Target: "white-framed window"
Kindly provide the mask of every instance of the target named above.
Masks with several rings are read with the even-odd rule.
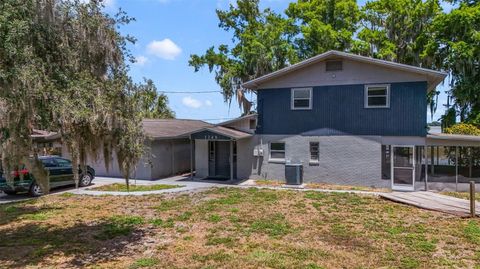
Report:
[[[319,161],[319,142],[310,142],[310,163],[318,163]]]
[[[312,88],[292,88],[291,91],[291,109],[294,110],[307,110],[312,108]]]
[[[365,108],[389,108],[390,106],[390,85],[386,84],[381,84],[377,85],[366,85],[365,88]]]
[[[277,161],[284,162],[285,160],[285,143],[283,142],[272,142],[270,143],[269,154],[269,160],[272,161]]]

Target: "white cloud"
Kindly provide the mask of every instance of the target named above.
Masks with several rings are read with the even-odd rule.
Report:
[[[105,6],[105,7],[110,8],[115,6],[116,2],[115,1],[117,0],[104,0],[102,1]],[[85,4],[91,1],[89,0],[80,0],[80,3],[84,3]],[[73,0],[72,1],[73,3]]]
[[[143,66],[148,62],[148,58],[144,56],[140,55],[140,56],[135,57],[135,62],[134,64],[139,66]]]
[[[115,0],[104,0],[103,2],[106,7],[111,7],[115,6]]]
[[[213,104],[210,100],[206,100],[205,103],[206,106],[212,106]]]
[[[202,107],[203,105],[202,101],[196,99],[190,96],[189,96],[182,98],[182,103],[186,106],[191,108],[195,108],[196,109]]]
[[[151,54],[163,59],[170,60],[174,60],[182,51],[180,47],[176,45],[173,41],[167,38],[160,41],[155,40],[151,42],[147,45],[147,51]]]

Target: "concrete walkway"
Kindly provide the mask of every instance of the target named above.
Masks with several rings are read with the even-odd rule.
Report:
[[[120,178],[96,177],[91,186],[76,189],[72,187],[53,189],[50,195],[57,195],[65,193],[69,193],[79,195],[86,195],[99,196],[103,195],[126,196],[135,196],[159,194],[189,192],[198,192],[207,190],[211,188],[218,187],[249,188],[280,190],[305,191],[313,191],[329,193],[353,193],[365,195],[373,195],[377,196],[381,194],[380,192],[372,192],[352,190],[338,190],[316,189],[307,189],[302,187],[288,186],[261,186],[249,184],[249,182],[229,181],[207,181],[199,179],[191,179],[187,176],[176,176],[168,178],[151,181],[147,180],[130,180],[130,185],[154,185],[158,184],[173,185],[179,185],[183,187],[152,191],[128,192],[103,191],[91,190],[91,189],[102,186],[117,183],[124,184],[125,180]],[[35,199],[25,194],[10,196],[0,193],[0,204],[4,204]]]
[[[153,191],[125,192],[105,191],[89,190],[89,189],[103,185],[118,183],[124,183],[124,179],[110,178],[100,178],[98,183],[92,187],[69,191],[70,193],[84,195],[113,195],[120,196],[133,195],[137,196],[142,195],[160,194],[167,193],[192,192],[197,192],[207,190],[214,187],[252,188],[264,189],[281,190],[310,191],[344,193],[354,193],[368,195],[379,195],[379,192],[372,192],[352,190],[337,190],[315,189],[307,189],[302,187],[286,186],[262,186],[247,184],[243,184],[246,182],[232,181],[207,181],[199,179],[191,179],[187,176],[177,176],[153,181],[137,180],[131,180],[131,185],[153,185],[157,184],[174,185],[179,185],[184,187]]]

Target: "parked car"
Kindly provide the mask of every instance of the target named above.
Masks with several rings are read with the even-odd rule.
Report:
[[[50,173],[50,189],[54,188],[71,185],[75,184],[72,167],[72,164],[70,160],[57,156],[43,156],[39,158],[44,166]],[[32,196],[38,196],[42,195],[42,191],[39,185],[35,181],[33,175],[29,173],[27,169],[24,168],[17,171],[12,172],[14,176],[14,182],[13,187],[7,183],[3,172],[1,173],[0,180],[0,190],[9,195],[13,195],[19,192],[27,192]],[[80,179],[78,185],[82,187],[90,185],[95,176],[95,170],[88,165],[85,172],[79,169],[79,173]],[[20,174],[23,174],[23,180],[20,180]]]

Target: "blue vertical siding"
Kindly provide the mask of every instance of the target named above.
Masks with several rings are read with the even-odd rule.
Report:
[[[264,89],[258,90],[258,121],[257,134],[293,134],[316,135],[371,135],[394,136],[426,136],[427,94],[427,82],[405,82],[403,83],[390,83],[390,108],[364,108],[364,85],[342,85],[313,87],[313,106],[311,110],[291,110],[291,88],[271,89]]]

